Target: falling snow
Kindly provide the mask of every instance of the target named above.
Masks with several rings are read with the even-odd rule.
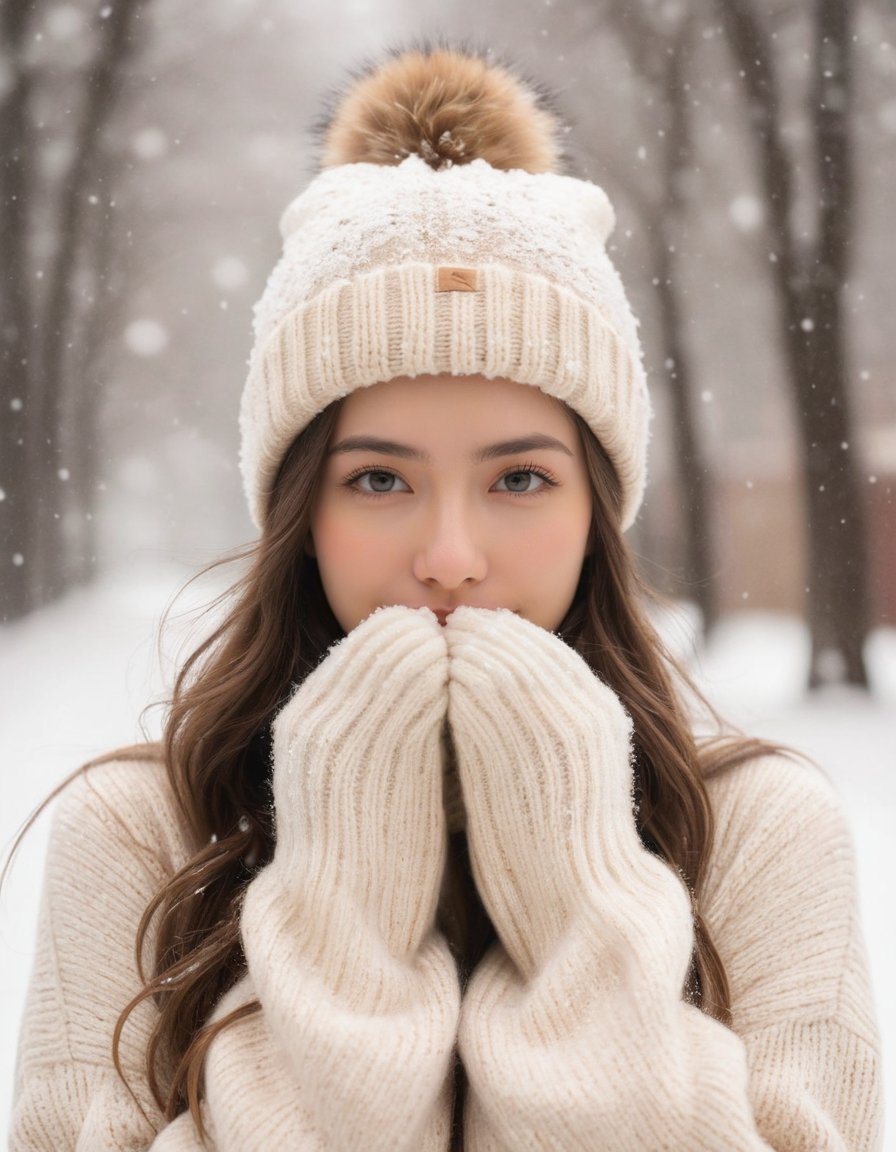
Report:
[[[168,516],[171,494],[185,477],[171,465],[189,462],[191,484],[204,475],[188,432],[224,446],[210,451],[207,473],[218,481],[233,462],[233,413],[222,378],[235,388],[249,340],[243,292],[269,269],[263,263],[275,240],[276,214],[300,189],[306,171],[294,85],[287,7],[278,21],[253,17],[245,22],[237,72],[224,77],[214,53],[197,56],[166,76],[163,26],[156,55],[151,41],[135,76],[145,93],[116,112],[112,142],[122,155],[121,186],[91,181],[89,221],[100,222],[114,194],[128,207],[111,264],[126,264],[137,274],[117,298],[115,282],[90,291],[113,304],[109,377],[100,381],[114,431],[125,430],[106,469],[110,501],[133,519]],[[721,53],[707,54],[690,92],[696,130],[693,166],[682,174],[683,195],[695,188],[678,241],[676,285],[694,346],[692,389],[703,405],[701,426],[725,422],[725,436],[750,433],[770,451],[746,456],[734,475],[743,504],[759,516],[771,487],[768,472],[788,425],[772,400],[787,387],[779,361],[773,291],[778,253],[767,249],[765,201],[748,190],[761,187],[752,153],[730,116],[740,89],[723,78]],[[728,593],[746,608],[742,629],[724,620],[715,641],[701,655],[701,670],[726,714],[755,731],[757,714],[770,734],[809,748],[839,772],[858,836],[872,956],[884,978],[896,963],[890,893],[881,890],[896,799],[890,772],[896,703],[896,630],[879,629],[869,642],[869,664],[876,683],[871,695],[829,692],[808,703],[799,692],[808,639],[798,620],[755,613],[763,598],[759,586],[742,574]],[[13,786],[32,789],[7,819],[8,831],[42,791],[73,766],[71,747],[96,751],[134,738],[132,718],[146,701],[145,686],[119,673],[136,652],[150,660],[149,624],[170,592],[128,570],[118,586],[107,580],[16,626],[0,645],[0,679],[5,679],[9,721],[0,724],[6,763],[28,762],[30,772]],[[895,56],[880,20],[866,37],[856,112],[858,190],[863,211],[854,240],[868,285],[867,302],[850,287],[851,345],[864,369],[849,373],[860,421],[836,462],[857,466],[869,507],[885,505],[896,465],[890,314],[892,242],[885,201],[896,172],[890,143],[896,135]],[[562,4],[543,0],[544,9],[525,34],[536,53],[558,63],[567,103],[578,87],[594,101],[581,109],[577,141],[594,150],[592,178],[610,190],[620,219],[607,252],[623,251],[644,286],[656,270],[639,257],[656,233],[657,214],[641,214],[622,177],[646,198],[660,193],[647,168],[661,154],[635,140],[657,140],[642,95],[614,101],[612,117],[590,117],[593,107],[609,107],[591,81],[603,66],[597,37],[566,37],[560,56],[542,38],[558,32]],[[36,14],[33,58],[61,81],[93,45],[96,31],[82,4],[64,0]],[[45,186],[61,187],[72,162],[76,104],[61,92],[50,108],[35,108],[34,173]],[[799,243],[811,247],[815,200],[811,185],[811,132],[803,105],[793,102],[781,128],[807,215]],[[34,237],[28,285],[39,294],[53,274],[55,236]],[[28,955],[23,933],[12,941],[18,985],[4,977],[7,1013],[18,1013]],[[52,694],[64,712],[66,735],[50,750],[39,721]],[[171,32],[170,52],[176,57],[196,34],[187,8]],[[230,525],[234,506],[223,507],[220,484],[204,506],[204,519]],[[354,29],[376,25],[374,0],[349,0]],[[829,105],[840,99],[838,62],[828,59],[824,98]],[[5,563],[32,572],[38,560],[27,540]],[[794,77],[803,83],[811,58],[794,32]],[[264,75],[246,87],[242,67],[254,54],[264,53]],[[883,979],[881,1004],[896,1040],[893,984]],[[604,63],[610,93],[624,54],[615,42]],[[56,658],[59,650],[87,653],[75,676]],[[207,340],[211,327],[236,333],[243,324],[247,343]],[[31,914],[40,864],[21,872]],[[8,58],[0,52],[0,100],[14,81]],[[192,108],[205,109],[212,94],[221,112],[197,127]],[[255,0],[230,0],[219,9],[252,12]],[[314,17],[301,11],[295,19],[310,41]],[[703,41],[724,41],[722,28],[704,27]],[[813,333],[815,321],[796,315],[797,332]],[[178,448],[167,458],[158,446],[169,434]],[[8,1071],[4,1083],[12,1084],[11,1029],[7,1029]],[[0,503],[18,491],[6,473]],[[117,12],[110,0],[101,0],[103,21]],[[657,11],[672,12],[679,0],[659,0]],[[196,403],[207,423],[189,427]],[[220,187],[219,207],[209,213],[208,200]],[[176,340],[162,372],[156,360]],[[7,914],[5,945],[18,922]],[[14,397],[8,411],[25,411],[22,397]],[[289,84],[276,73],[279,49]],[[782,99],[795,94],[782,73]],[[128,529],[105,525],[110,540]],[[69,468],[58,468],[59,482],[71,481]],[[190,400],[175,395],[190,380]],[[159,527],[158,549],[171,546]]]
[[[233,256],[224,256],[216,260],[211,269],[211,276],[213,281],[219,288],[227,290],[236,290],[244,286],[249,278],[249,270],[245,262],[241,258]]]
[[[764,217],[763,207],[759,200],[754,196],[742,194],[734,198],[729,205],[729,216],[738,230],[744,233],[750,233],[756,231],[763,221]]]
[[[169,151],[169,142],[167,134],[160,128],[152,126],[148,126],[135,133],[131,140],[131,150],[140,160],[147,161],[157,159]]]
[[[124,333],[124,343],[130,351],[139,356],[148,357],[156,355],[163,351],[168,345],[169,337],[167,329],[160,323],[151,319],[140,319],[129,324]]]
[[[85,30],[87,26],[84,13],[72,4],[58,4],[49,8],[44,18],[44,27],[52,39],[61,42],[69,40]]]
[[[879,106],[877,115],[879,124],[883,131],[890,135],[896,135],[896,100],[890,100]]]

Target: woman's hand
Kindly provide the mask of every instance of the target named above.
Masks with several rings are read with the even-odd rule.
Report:
[[[278,856],[286,856],[332,908],[333,923],[327,939],[352,936],[352,919],[368,921],[395,957],[408,957],[419,948],[434,921],[447,845],[445,816],[442,803],[442,758],[440,737],[446,719],[448,664],[444,633],[431,611],[395,606],[377,610],[332,648],[279,713],[273,725],[274,791]]]
[[[631,723],[617,697],[564,641],[509,611],[457,610],[448,618],[449,718],[467,817],[472,874],[501,941],[480,961],[465,990],[457,1044],[470,1084],[464,1131],[472,1146],[499,1150],[659,1147],[640,1141],[637,1118],[643,1097],[658,1080],[657,1000],[675,1014],[692,941],[688,895],[674,872],[641,845],[632,808]],[[657,976],[673,994],[655,995]]]
[[[447,942],[434,924],[447,850],[446,820],[442,798],[442,733],[447,711],[447,650],[443,632],[432,612],[397,606],[379,609],[331,649],[279,713],[273,725],[273,785],[277,836],[273,859],[247,886],[240,918],[248,975],[220,1007],[231,1011],[256,996],[263,1010],[221,1032],[211,1047],[208,1062],[208,1101],[219,1143],[225,1148],[364,1148],[374,1152],[429,1152],[446,1146],[451,1119],[452,1067],[460,1009],[459,976]],[[249,1083],[255,1073],[272,1091],[277,1107],[246,1110],[236,1085]]]
[[[575,916],[600,888],[599,868],[615,873],[641,851],[634,823],[630,755],[631,722],[614,693],[600,681],[581,657],[559,638],[508,610],[490,611],[464,607],[449,615],[446,628],[449,661],[448,714],[467,814],[467,830],[474,880],[507,952],[524,977],[529,978],[559,942]]]

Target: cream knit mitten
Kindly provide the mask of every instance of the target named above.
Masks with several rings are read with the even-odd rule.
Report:
[[[465,1152],[611,1148],[634,1152],[664,1148],[719,1149],[725,1131],[755,1132],[747,1103],[745,1058],[738,1038],[681,998],[694,939],[689,897],[679,875],[642,846],[634,819],[630,754],[631,722],[615,695],[562,639],[507,610],[460,609],[448,616],[449,718],[467,816],[467,832],[474,880],[500,937],[473,974],[464,996],[457,1045],[471,1084],[465,1117]],[[700,1107],[691,1095],[700,1084]],[[742,1148],[762,1147],[745,1139]]]
[[[581,658],[559,638],[505,609],[494,612],[463,608],[451,614],[446,630],[450,661],[449,720],[458,755],[474,878],[506,951],[525,980],[537,973],[592,895],[605,867],[614,872],[639,848],[632,812],[630,749],[631,722],[614,693],[599,680]]]
[[[299,1149],[360,1149],[392,1152],[447,1148],[453,1095],[452,1068],[460,999],[457,971],[446,940],[433,929],[447,847],[440,742],[447,709],[447,651],[443,632],[432,612],[397,606],[379,609],[330,650],[277,716],[274,726],[274,791],[277,837],[274,859],[248,886],[241,920],[249,975],[221,1002],[218,1017],[256,994],[264,1010],[223,1031],[210,1050],[207,1072],[207,1107],[216,1147],[249,1150],[278,1146]],[[274,1094],[264,1115],[246,1114],[239,1097],[257,1100],[262,1081]]]

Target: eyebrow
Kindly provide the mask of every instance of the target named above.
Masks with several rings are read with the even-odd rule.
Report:
[[[572,457],[573,453],[565,444],[553,437],[540,433],[527,435],[481,447],[470,456],[473,462],[479,463],[505,456],[515,455],[539,449],[560,451]],[[397,442],[372,436],[358,436],[345,437],[330,449],[327,456],[358,451],[373,452],[429,463],[432,459],[428,452]]]

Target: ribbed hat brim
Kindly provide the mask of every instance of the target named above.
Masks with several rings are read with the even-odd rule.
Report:
[[[643,365],[594,304],[544,277],[493,263],[476,267],[477,291],[436,291],[438,267],[420,262],[379,268],[333,284],[285,316],[256,359],[243,394],[240,413],[242,439],[240,463],[253,521],[261,528],[269,495],[284,455],[295,437],[329,404],[358,388],[400,377],[426,374],[479,375],[533,385],[568,404],[587,421],[613,463],[623,492],[622,527],[626,530],[634,519],[643,494],[650,410]]]

